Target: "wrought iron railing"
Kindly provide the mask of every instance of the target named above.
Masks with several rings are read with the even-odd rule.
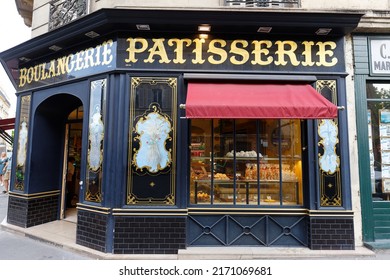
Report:
[[[49,25],[49,30],[51,30],[61,26],[67,24],[80,17],[87,14],[88,0],[53,0],[50,2]]]
[[[300,6],[300,0],[225,0],[225,6],[238,7],[248,7],[267,8],[299,8]]]

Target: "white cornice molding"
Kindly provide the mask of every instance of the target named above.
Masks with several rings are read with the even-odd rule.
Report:
[[[29,27],[33,26],[32,25],[32,17],[34,0],[15,0],[15,2],[18,12],[24,20],[25,25]]]

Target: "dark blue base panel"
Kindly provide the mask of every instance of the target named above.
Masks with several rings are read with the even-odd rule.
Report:
[[[194,215],[190,215],[188,219],[187,236],[187,242],[188,246],[265,246],[263,247],[274,246],[308,247],[308,220],[306,216],[295,216],[255,215],[251,216],[231,215],[212,215],[208,216]]]

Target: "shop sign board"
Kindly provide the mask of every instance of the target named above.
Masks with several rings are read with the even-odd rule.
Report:
[[[375,38],[370,38],[370,53],[369,51],[370,58],[370,71],[371,75],[390,75],[390,38],[383,38],[379,39]]]
[[[142,70],[153,71],[208,71],[257,73],[286,72],[324,73],[345,71],[343,39],[329,39],[325,40],[311,39],[296,40],[287,38],[274,40],[268,39],[232,39],[220,38],[204,39],[192,36],[163,38],[158,36],[149,38],[126,36],[118,38],[110,38],[93,46],[87,46],[56,57],[50,56],[19,66],[18,76],[15,80],[18,91],[34,88],[44,85],[52,84],[76,78],[84,77],[116,69]]]

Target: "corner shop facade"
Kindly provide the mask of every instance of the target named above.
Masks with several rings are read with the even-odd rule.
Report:
[[[77,201],[77,243],[104,252],[121,253],[174,253],[189,246],[302,246],[314,249],[355,249],[348,152],[348,129],[345,111],[337,111],[337,106],[346,106],[345,85],[344,36],[355,27],[361,15],[347,14],[225,12],[211,11],[176,11],[138,10],[101,10],[68,25],[33,39],[0,55],[18,90],[18,109],[12,184],[9,202],[8,223],[28,227],[65,218],[74,197]],[[274,27],[271,34],[243,31],[255,22],[256,28],[271,25],[279,15],[285,18],[285,24]],[[214,30],[208,39],[200,39],[195,29],[208,21]],[[76,158],[75,173],[69,186],[66,180],[69,157]],[[315,36],[315,30],[328,24],[333,26],[332,36]],[[151,22],[149,31],[136,30],[135,25],[141,22]],[[83,35],[93,30],[101,36],[92,39]],[[173,33],[164,31],[173,24],[179,24]],[[249,110],[247,100],[260,104]],[[265,103],[273,107],[264,113]],[[210,87],[213,92],[200,98]]]

